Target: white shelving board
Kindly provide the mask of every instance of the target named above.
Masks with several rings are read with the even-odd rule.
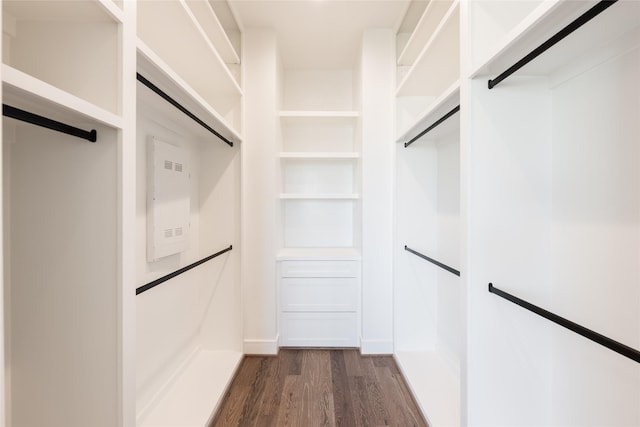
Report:
[[[283,200],[356,200],[360,198],[359,194],[320,194],[290,193],[281,193],[279,197]]]
[[[441,20],[453,2],[453,0],[443,0],[439,1],[429,1],[415,28],[400,55],[397,61],[398,65],[412,65],[418,57],[421,51],[437,28]]]
[[[429,425],[433,427],[449,427],[460,426],[460,380],[459,376],[446,361],[435,353],[425,352],[406,352],[398,351],[393,355],[410,389],[422,411],[426,415]]]
[[[121,117],[76,96],[3,63],[2,68],[3,94],[3,102],[17,108],[26,109],[31,112],[42,115],[52,119],[65,122],[80,127],[89,123],[96,122],[118,129],[122,128],[123,121]]]
[[[351,247],[338,247],[336,248],[284,248],[278,251],[277,256],[277,261],[306,261],[310,260],[333,261],[342,261],[361,260],[361,253],[358,249]]]
[[[424,95],[433,96],[439,94],[455,80],[459,79],[460,57],[459,51],[460,43],[460,37],[459,0],[455,0],[446,12],[433,34],[416,59],[414,63],[397,87],[396,96],[409,96]],[[428,79],[423,77],[428,75]]]
[[[122,9],[116,5],[113,0],[97,0],[98,2],[103,8],[116,22],[123,23],[124,21],[124,15]]]
[[[207,102],[201,95],[197,92],[152,50],[142,41],[138,39],[137,56],[138,72],[206,123],[228,139],[234,142],[242,142],[242,137],[238,131],[230,126]],[[187,117],[168,103],[146,88],[144,92],[149,94],[149,102],[160,105],[164,108],[168,108],[174,110],[171,115]],[[207,130],[196,124],[202,131],[214,138]]]
[[[215,47],[223,61],[228,64],[238,64],[240,61],[238,54],[232,44],[214,11],[212,7],[207,0],[186,0],[187,4],[200,24],[203,30],[206,34],[211,42]]]
[[[221,57],[195,16],[184,0],[175,1],[144,1],[138,3],[138,35],[141,40],[152,49],[204,98],[213,100],[222,94],[229,95],[242,96],[242,90]],[[197,67],[192,62],[194,52],[199,52]],[[166,30],[171,27],[171,31]]]
[[[360,158],[360,154],[357,152],[281,152],[278,156],[282,159],[356,159]]]
[[[360,115],[358,111],[323,111],[301,110],[283,110],[278,114],[282,118],[289,118],[293,119],[298,118],[356,118]]]
[[[550,75],[562,65],[570,62],[622,36],[640,25],[640,1],[619,1],[584,25],[588,30],[578,29],[517,72],[522,75]],[[470,74],[472,78],[480,75],[497,74],[504,71],[591,7],[595,3],[567,1],[546,3],[537,8],[518,25],[511,32],[497,48]]]
[[[450,111],[456,106],[460,104],[460,85],[458,79],[440,96],[415,119],[415,121],[399,134],[397,138],[397,142],[405,142],[410,139],[435,122],[445,114]]]
[[[224,396],[243,357],[242,353],[230,351],[211,351],[199,350],[188,364],[171,383],[163,395],[143,419],[136,424],[140,427],[205,427]]]

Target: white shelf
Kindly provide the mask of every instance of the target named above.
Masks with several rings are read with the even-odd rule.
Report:
[[[453,0],[442,0],[438,1],[429,1],[422,15],[399,57],[397,61],[398,65],[412,65],[429,39],[435,31],[447,11],[453,2]]]
[[[279,197],[283,200],[356,200],[360,198],[359,194],[301,194],[285,193],[281,193]]]
[[[607,44],[640,26],[640,1],[621,1],[613,5],[517,72],[522,75],[550,75],[560,67]],[[591,7],[593,2],[544,2],[509,33],[475,69],[471,74],[471,78],[481,75],[500,74]]]
[[[242,353],[230,351],[212,351],[200,350],[181,373],[174,380],[162,396],[144,418],[136,424],[140,427],[163,427],[192,426],[205,427],[221,401],[242,359]]]
[[[460,377],[445,360],[436,353],[424,352],[395,352],[394,357],[411,391],[431,427],[447,427],[460,426]]]
[[[228,36],[211,6],[207,0],[187,0],[187,4],[193,13],[211,42],[218,52],[223,61],[228,64],[236,64],[240,63],[239,57]]]
[[[405,142],[418,134],[436,121],[449,111],[450,111],[456,106],[460,104],[460,87],[459,80],[454,83],[439,97],[417,117],[413,123],[400,133],[396,140],[398,142]],[[454,120],[452,118],[447,120]]]
[[[454,81],[458,79],[460,74],[460,56],[459,51],[460,37],[459,0],[455,0],[450,7],[440,23],[414,63],[398,86],[395,96],[437,96]]]
[[[16,107],[60,121],[80,127],[82,123],[97,122],[118,129],[122,128],[123,121],[121,117],[78,97],[3,63],[2,68],[3,92],[3,102]]]
[[[356,159],[360,157],[360,154],[357,152],[281,152],[278,156],[282,159]]]
[[[317,260],[332,261],[340,261],[361,260],[361,254],[358,249],[351,247],[338,247],[336,248],[284,248],[278,251],[277,256],[277,261],[284,261],[288,260],[295,261]]]
[[[48,1],[8,1],[3,3],[3,12],[18,20],[50,22],[107,22],[112,21],[123,22],[123,12],[110,0],[88,0],[86,1],[72,2]]]
[[[141,40],[158,54],[166,63],[204,98],[213,106],[215,99],[221,95],[242,96],[242,91],[240,87],[196,18],[184,0],[174,1],[144,1],[138,2],[138,35]],[[193,58],[196,54],[199,63],[193,64]]]
[[[242,137],[237,130],[230,126],[206,100],[173,70],[153,51],[142,41],[138,39],[137,57],[138,72],[164,91],[170,96],[218,132],[233,142],[242,142]],[[145,87],[143,91],[139,91],[149,103],[157,105],[162,109],[168,109],[167,113],[170,117],[185,118],[190,121],[184,114],[176,109],[149,89]],[[199,125],[194,123],[197,128],[210,137],[218,139]]]
[[[300,118],[320,118],[318,119],[329,118],[329,119],[336,118],[338,119],[343,118],[355,118],[359,117],[359,111],[322,111],[300,110],[281,110],[279,114],[280,118],[293,118],[291,119]]]
[[[120,23],[124,23],[124,15],[122,9],[115,4],[113,0],[97,0],[102,7],[116,22]]]

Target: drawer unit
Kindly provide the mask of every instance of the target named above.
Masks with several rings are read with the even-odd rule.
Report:
[[[302,260],[298,261],[285,260],[280,262],[280,277],[279,281],[280,303],[280,346],[321,347],[353,347],[359,345],[360,305],[360,261],[352,261]]]

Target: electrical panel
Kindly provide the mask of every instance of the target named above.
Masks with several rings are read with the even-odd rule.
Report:
[[[147,210],[147,260],[151,261],[184,251],[188,247],[189,241],[190,215],[190,174],[188,164],[188,151],[150,136],[148,146]]]

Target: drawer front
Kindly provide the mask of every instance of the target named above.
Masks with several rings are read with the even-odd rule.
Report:
[[[356,311],[358,307],[359,283],[358,279],[354,278],[283,278],[280,285],[281,303],[281,311]]]
[[[281,323],[280,346],[310,347],[358,347],[358,325],[356,313],[288,313],[281,313]]]
[[[283,261],[281,264],[281,277],[313,277],[320,278],[324,277],[353,278],[358,277],[359,262],[355,261]]]

